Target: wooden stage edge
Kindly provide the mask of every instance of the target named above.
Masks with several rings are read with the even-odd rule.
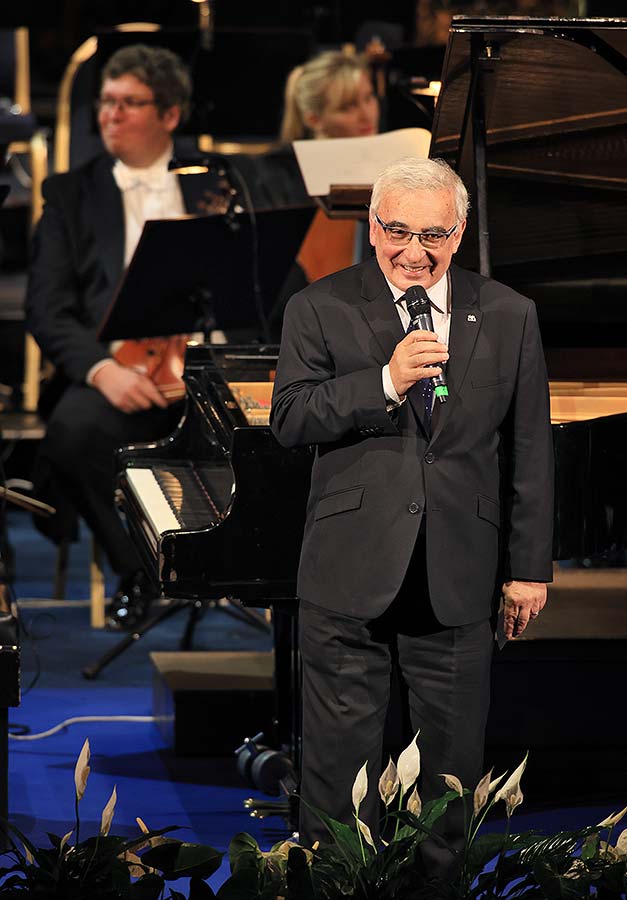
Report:
[[[554,581],[548,588],[548,602],[541,615],[528,625],[524,640],[571,639],[598,639],[627,640],[627,568],[588,569],[563,567],[554,563]]]

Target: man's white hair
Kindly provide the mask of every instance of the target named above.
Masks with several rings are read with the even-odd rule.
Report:
[[[370,206],[370,218],[373,219],[378,210],[383,195],[389,191],[399,189],[413,190],[438,191],[443,189],[450,190],[454,196],[457,221],[466,219],[470,203],[467,190],[462,180],[452,168],[442,159],[428,159],[409,156],[396,161],[382,171],[374,183]]]

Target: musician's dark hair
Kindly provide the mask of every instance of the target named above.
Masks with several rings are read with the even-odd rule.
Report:
[[[109,58],[102,71],[101,81],[116,79],[128,74],[132,75],[145,84],[153,91],[156,106],[161,114],[175,105],[180,108],[182,121],[189,115],[192,90],[192,83],[190,73],[180,58],[170,50],[162,47],[154,47],[141,44],[135,44],[120,48]]]

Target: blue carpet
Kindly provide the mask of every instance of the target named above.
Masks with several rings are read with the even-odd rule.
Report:
[[[73,725],[54,735],[35,741],[10,741],[9,805],[11,821],[32,839],[46,845],[46,832],[64,835],[74,824],[74,765],[85,738],[89,737],[92,753],[91,768],[86,795],[80,805],[82,835],[98,833],[102,809],[116,784],[118,798],[112,832],[126,835],[138,834],[135,818],[139,816],[152,828],[180,825],[177,836],[227,850],[229,839],[241,829],[253,834],[265,848],[287,834],[287,828],[280,816],[261,822],[248,816],[242,801],[260,793],[245,785],[236,771],[235,759],[177,758],[153,723],[90,722]],[[118,642],[120,636],[89,628],[89,607],[78,603],[46,608],[25,602],[20,614],[24,632],[22,639],[22,674],[23,696],[21,706],[10,711],[10,720],[16,729],[38,734],[73,716],[152,715],[150,651],[177,650],[186,622],[186,614],[179,614],[153,629],[102,672],[95,681],[85,681],[80,670]],[[18,599],[51,597],[56,549],[34,530],[27,514],[11,512],[9,523],[10,539],[16,554],[16,595]],[[271,650],[271,636],[216,610],[207,610],[196,629],[194,647],[200,650]],[[73,600],[86,599],[89,547],[86,534],[72,549],[67,596]],[[227,874],[225,866],[210,881],[215,888]],[[108,577],[108,591],[113,590],[115,579]],[[246,723],[242,721],[242,739],[247,735]]]
[[[74,791],[74,765],[86,736],[91,740],[92,760],[87,792],[81,804],[82,835],[98,832],[101,811],[115,784],[119,795],[112,832],[131,836],[138,832],[134,817],[139,816],[153,829],[178,824],[180,837],[226,850],[230,838],[241,829],[253,834],[265,849],[287,834],[285,823],[277,817],[261,822],[249,817],[243,807],[245,797],[260,794],[243,784],[236,771],[234,759],[176,758],[154,724],[100,722],[74,725],[53,736],[35,741],[10,741],[10,819],[36,842],[45,841],[46,831],[62,835],[73,827]],[[100,656],[120,638],[89,627],[89,608],[79,603],[48,609],[23,608],[22,619],[26,633],[23,639],[22,663],[25,691],[20,709],[11,710],[10,721],[37,734],[72,716],[152,715],[150,650],[175,650],[186,622],[181,614],[158,626],[107,668],[96,681],[84,681],[80,669]],[[9,526],[17,562],[16,594],[18,598],[50,597],[54,567],[55,549],[33,530],[28,514],[11,512]],[[590,799],[584,804],[575,802],[585,788],[585,773],[573,772],[573,803],[558,809],[538,804],[517,810],[513,824],[514,831],[532,829],[547,833],[590,825],[624,806],[626,798]],[[198,625],[195,647],[204,650],[269,650],[270,637],[218,610],[209,610]],[[86,536],[72,551],[68,598],[86,599],[89,545]],[[501,805],[485,829],[502,830]],[[210,882],[215,889],[227,875],[226,863]]]

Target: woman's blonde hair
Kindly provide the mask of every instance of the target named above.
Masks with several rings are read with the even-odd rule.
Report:
[[[306,123],[305,117],[309,114],[322,115],[328,100],[328,90],[331,85],[336,86],[340,96],[349,98],[355,95],[360,76],[364,73],[369,74],[368,62],[363,56],[348,52],[343,51],[325,51],[304,64],[293,69],[287,80],[285,90],[284,111],[280,133],[280,141],[286,143],[311,136],[311,130]]]

